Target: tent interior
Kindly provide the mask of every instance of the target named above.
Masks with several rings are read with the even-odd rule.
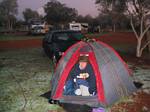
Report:
[[[84,70],[82,70],[79,74],[79,71],[78,70],[80,65],[78,64],[79,63],[75,64],[69,74],[67,79],[65,83],[63,94],[64,95],[84,96],[93,96],[97,94],[96,82],[96,78],[94,74],[94,71],[90,63],[89,63],[85,66],[87,66],[86,68],[88,69]]]

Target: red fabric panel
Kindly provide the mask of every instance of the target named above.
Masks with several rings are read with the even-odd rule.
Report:
[[[52,97],[55,99],[62,97],[63,89],[64,86],[67,78],[73,66],[77,63],[79,57],[80,51],[79,53],[80,48],[84,45],[83,44],[75,51],[77,52],[73,53],[72,57],[71,57],[66,66],[66,69],[64,69],[63,73],[62,73],[59,81],[57,82],[59,82],[56,90],[56,94]]]
[[[57,66],[61,63],[61,59],[62,61],[66,55],[70,49],[71,49],[77,45],[78,44],[83,42],[81,41],[77,42],[76,44],[74,44],[67,49],[62,56],[56,65],[55,69],[56,71]]]
[[[103,84],[101,77],[101,75],[98,65],[96,61],[95,55],[92,53],[90,53],[89,56],[89,60],[93,68],[95,74],[96,80],[96,84],[97,88],[98,98],[100,101],[101,102],[105,104],[106,103],[105,100],[106,102],[105,98]]]
[[[132,76],[132,72],[128,67],[128,66],[123,60],[120,56],[116,51],[116,50],[113,49],[113,48],[106,44],[100,41],[96,41],[98,42],[106,47],[111,49],[120,60],[123,64],[127,70],[130,76],[131,74]]]

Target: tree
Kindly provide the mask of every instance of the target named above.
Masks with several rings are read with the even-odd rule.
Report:
[[[6,23],[6,21],[5,21],[5,16],[4,16],[3,8],[0,6],[0,26],[4,27],[6,25],[4,23]],[[1,5],[1,4],[0,4]]]
[[[67,7],[65,4],[63,4],[56,0],[50,0],[44,7],[44,8],[46,15],[45,17],[48,22],[48,23],[53,24],[63,24],[74,20],[78,14],[77,13],[76,9]]]
[[[87,16],[86,14],[84,18],[86,19],[84,19],[86,23],[90,24],[88,25],[93,25],[93,20],[94,20],[92,16],[88,14]]]
[[[75,20],[78,22],[84,23],[88,23],[90,25],[94,24],[93,23],[94,18],[90,15],[89,14],[84,16],[81,15],[77,16]]]
[[[78,15],[75,20],[75,21],[80,22],[84,22],[85,21],[85,17],[81,15]]]
[[[12,28],[14,21],[13,21],[18,12],[18,7],[17,0],[2,0],[0,3],[0,19],[1,23],[6,22],[6,25],[8,30],[12,30]],[[13,20],[12,18],[13,16]]]
[[[113,9],[113,7],[114,5],[115,7],[114,2],[117,4],[120,4],[119,7],[120,8],[116,7],[114,9],[117,9],[117,13],[119,10],[123,13],[128,13],[129,17],[130,15],[131,21],[131,26],[133,30],[136,37],[137,41],[136,56],[139,57],[143,56],[142,55],[143,50],[149,45],[149,52],[150,50],[150,33],[148,32],[150,27],[150,23],[149,25],[147,21],[149,14],[150,16],[150,0],[96,0],[96,4],[100,4],[100,6],[101,6],[103,10],[108,10]],[[147,41],[142,42],[143,39],[144,41],[144,37],[146,37],[147,35],[147,40],[145,39]],[[121,5],[122,7],[122,8],[120,7]],[[116,16],[119,14],[115,13],[117,14]],[[138,29],[135,28],[138,27]]]
[[[37,11],[35,11],[29,8],[26,8],[24,12],[23,10],[23,14],[25,22],[28,23],[30,19],[36,18],[40,18],[40,17]]]
[[[147,22],[149,18],[150,21],[150,18],[147,17],[150,16],[150,1],[148,0],[128,0],[126,4],[128,8],[128,12],[131,18],[131,25],[137,40],[136,55],[137,57],[141,57],[144,49],[148,46],[149,46],[149,53],[150,51],[150,36],[149,31],[150,27],[150,23]],[[145,38],[146,36],[147,40],[145,39],[147,41],[144,41],[144,36]],[[136,29],[136,27],[137,26],[140,28]]]
[[[112,25],[112,20],[110,15],[108,14],[99,14],[96,18],[97,22],[98,20],[98,25],[99,25],[102,27],[100,28],[104,30],[105,29],[110,29]]]
[[[117,22],[121,19],[123,14],[122,14],[125,10],[125,2],[124,1],[126,0],[96,0],[96,2],[95,3],[99,5],[100,8],[99,9],[100,12],[104,14],[109,14],[111,16],[112,22],[112,28],[115,33],[116,29],[116,26]]]

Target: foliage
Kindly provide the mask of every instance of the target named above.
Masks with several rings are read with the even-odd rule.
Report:
[[[18,11],[18,7],[17,0],[2,0],[0,3],[0,25],[7,26],[7,29],[11,30],[13,26],[14,22],[14,20],[12,19],[16,18],[15,15],[17,15]]]
[[[3,8],[1,5],[2,5],[0,2],[0,26],[4,26],[5,21],[6,23],[5,18]]]
[[[44,7],[45,13],[46,11],[46,15],[45,17],[48,22],[49,23],[53,24],[54,22],[54,24],[59,23],[66,23],[72,21],[76,18],[77,14],[77,12],[74,8],[70,8],[68,7],[64,4],[63,4],[56,0],[50,0]]]
[[[3,11],[3,12],[6,16],[10,15],[14,15],[15,13],[15,16],[18,12],[18,7],[17,0],[2,0],[2,2],[0,2],[0,6]]]
[[[90,27],[91,25],[92,27],[94,20],[94,18],[92,16],[88,14],[88,15],[83,16],[81,15],[80,15],[76,17],[76,21],[82,23],[88,23]]]
[[[110,15],[108,14],[99,14],[99,17],[98,15],[96,19],[97,21],[101,26],[101,28],[106,29],[104,28],[108,28],[112,26],[112,20]]]
[[[120,19],[123,18],[123,12],[125,11],[126,7],[125,6],[125,2],[124,1],[126,0],[96,0],[96,2],[95,3],[99,5],[99,9],[101,13],[101,14],[106,15],[104,14],[109,15],[110,15],[112,20],[112,28],[114,32],[116,29],[116,23],[117,25],[119,21],[120,23]]]
[[[147,22],[150,15],[150,1],[148,0],[96,0],[95,4],[99,4],[100,8],[103,13],[107,11],[108,13],[110,12],[112,18],[113,24],[116,25],[116,22],[121,20],[123,14],[126,14],[126,16],[132,17],[131,18],[131,26],[135,34],[137,41],[137,46],[136,55],[137,57],[141,57],[143,51],[148,45],[149,47],[149,53],[150,51],[150,33],[148,31],[150,27],[150,24]],[[146,37],[147,35],[147,41],[143,42],[142,41],[144,37]],[[141,44],[144,43],[144,45]],[[121,12],[122,14],[120,14]],[[115,27],[117,26],[113,26]]]
[[[27,24],[24,22],[26,21],[21,20],[17,20],[15,24],[14,29],[16,29],[20,31],[21,31],[22,27]]]
[[[110,12],[117,13],[122,13],[125,9],[125,1],[127,0],[96,0],[95,2],[97,5],[98,3],[100,7],[99,10],[101,10],[103,12],[108,12],[106,13]]]
[[[137,57],[141,57],[144,49],[148,46],[149,50],[150,53],[150,34],[148,30],[150,29],[150,23],[147,21],[149,21],[150,11],[150,1],[148,0],[128,0],[127,2],[128,12],[129,16],[130,14],[131,20],[131,25],[137,40],[137,44],[136,55]],[[143,38],[147,37],[146,38],[146,39]]]
[[[23,10],[24,21],[25,19],[26,23],[29,22],[30,19],[36,18],[40,18],[40,17],[37,11],[35,11],[29,8],[26,8],[24,12]]]
[[[84,22],[85,21],[85,17],[81,15],[79,15],[76,17],[76,21],[79,22]]]
[[[148,16],[150,11],[150,1],[148,0],[126,0],[126,7],[129,9],[127,11],[129,15],[135,17],[134,19],[138,22],[136,23],[139,23],[139,25],[142,18],[142,16],[146,16],[144,15]],[[147,19],[149,18],[144,18]]]

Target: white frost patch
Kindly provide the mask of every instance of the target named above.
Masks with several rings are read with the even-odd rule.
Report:
[[[138,81],[142,83],[143,83],[142,90],[147,93],[150,94],[150,69],[146,68],[138,67],[133,66],[135,67],[135,70],[133,72],[133,76],[134,80]],[[129,65],[130,67],[133,65]]]
[[[61,108],[55,105],[51,105],[48,103],[48,99],[45,98],[40,96],[41,95],[49,91],[50,89],[50,80],[52,73],[52,69],[50,68],[53,68],[51,62],[47,57],[43,57],[41,53],[41,49],[29,49],[25,50],[9,51],[0,53],[0,65],[1,63],[0,70],[0,112],[48,112],[48,110],[55,110],[59,109],[60,110]]]

